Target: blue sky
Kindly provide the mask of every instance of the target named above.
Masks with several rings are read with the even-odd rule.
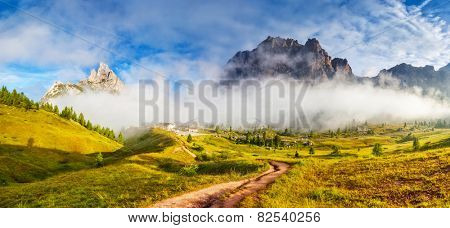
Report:
[[[132,83],[141,77],[151,77],[154,70],[172,78],[215,78],[226,61],[238,51],[253,48],[269,35],[294,38],[303,44],[308,38],[316,37],[332,57],[347,58],[355,73],[362,76],[375,76],[379,70],[404,62],[419,66],[432,65],[438,68],[450,62],[450,36],[448,25],[450,18],[450,0],[416,0],[398,1],[394,0],[378,1],[374,0],[310,1],[287,0],[281,1],[157,1],[112,1],[75,1],[71,0],[45,1],[18,1],[0,0],[0,83],[23,91],[34,99],[39,99],[54,81],[76,81],[85,78],[91,68],[96,68],[100,61],[105,62],[126,82]]]

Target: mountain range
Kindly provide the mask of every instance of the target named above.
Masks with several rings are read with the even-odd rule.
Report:
[[[437,70],[432,66],[416,67],[403,63],[388,69],[383,69],[375,77],[359,77],[353,74],[352,69],[347,59],[333,58],[323,49],[317,39],[308,39],[304,45],[301,44],[296,40],[288,38],[273,37],[269,36],[252,50],[239,51],[226,63],[222,77],[226,80],[257,79],[265,77],[270,77],[285,76],[314,83],[318,83],[331,80],[338,80],[359,83],[372,82],[375,86],[390,87],[394,87],[404,89],[418,87],[422,88],[424,93],[440,91],[445,96],[450,97],[450,64]]]
[[[266,77],[273,77],[284,76],[317,84],[325,81],[336,80],[355,83],[364,83],[369,82],[376,86],[385,87],[393,87],[403,89],[422,88],[424,93],[440,94],[446,97],[450,97],[450,64],[437,70],[432,66],[417,67],[403,63],[388,69],[383,69],[375,77],[359,77],[354,74],[347,59],[333,58],[322,48],[318,40],[314,38],[308,39],[304,45],[293,39],[269,36],[252,50],[238,51],[224,66],[222,78],[226,80],[259,79]],[[69,83],[55,82],[43,97],[40,102],[48,102],[53,98],[66,95],[77,95],[88,91],[113,93],[114,94],[120,93],[125,85],[106,64],[100,63],[98,70],[92,70],[88,78],[75,83]]]

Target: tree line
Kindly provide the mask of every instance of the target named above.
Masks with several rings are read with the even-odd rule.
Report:
[[[0,103],[5,105],[17,107],[21,108],[25,108],[26,110],[35,109],[39,110],[40,106],[39,107],[39,103],[33,101],[24,95],[24,93],[20,93],[15,90],[15,89],[11,92],[10,93],[6,87],[4,85],[0,91]]]
[[[64,107],[60,112],[59,106],[48,103],[40,104],[30,99],[23,93],[19,93],[14,89],[11,93],[4,85],[0,91],[0,103],[5,105],[23,108],[27,111],[31,109],[35,110],[39,110],[41,109],[48,112],[53,113],[63,118],[68,120],[72,120],[78,123],[82,126],[89,130],[94,131],[110,139],[114,140],[118,142],[123,143],[124,139],[122,132],[116,137],[115,133],[112,129],[103,127],[98,124],[92,124],[90,120],[86,120],[82,112],[78,114],[74,111],[72,107]]]

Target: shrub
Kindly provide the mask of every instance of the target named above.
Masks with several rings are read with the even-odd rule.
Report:
[[[96,159],[96,163],[97,167],[102,167],[104,165],[104,161],[102,153],[101,152],[97,154]]]
[[[203,152],[198,155],[197,156],[195,159],[198,161],[208,161],[212,160],[212,157],[207,154],[208,153]]]
[[[192,137],[190,133],[187,137],[187,141],[188,143],[192,142]]]
[[[340,155],[340,150],[338,146],[334,145],[332,147],[332,151],[330,155],[331,155],[335,156]]]
[[[310,155],[314,155],[315,153],[315,149],[312,147],[310,147],[309,152]]]
[[[204,151],[204,147],[203,147],[200,145],[198,145],[194,143],[194,144],[191,148],[194,150],[199,152]]]
[[[420,143],[418,138],[414,138],[413,143],[413,149],[414,151],[418,151],[420,148]]]
[[[197,171],[199,167],[198,165],[190,165],[186,166],[180,169],[180,175],[189,176],[193,176],[197,174]]]
[[[382,146],[378,143],[376,143],[373,148],[372,153],[373,155],[377,156],[381,156],[382,154]]]
[[[199,164],[197,172],[200,174],[217,175],[222,175],[226,173],[235,173],[240,175],[244,175],[259,171],[267,165],[264,163],[255,161],[239,160],[223,160],[221,161],[214,161],[206,162]]]
[[[410,133],[400,139],[398,142],[401,143],[403,142],[414,141],[415,138],[417,138],[413,135],[411,134],[413,133]]]
[[[296,157],[294,158],[299,158],[300,156],[298,152],[297,150],[294,156]]]

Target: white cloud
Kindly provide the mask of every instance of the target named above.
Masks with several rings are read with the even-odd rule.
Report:
[[[447,22],[434,15],[424,14],[420,7],[407,7],[400,1],[393,0],[381,1],[374,0],[337,2],[333,1],[286,1],[276,4],[260,1],[238,2],[230,1],[205,3],[177,1],[173,2],[161,1],[146,2],[131,0],[126,3],[115,1],[62,1],[30,5],[26,0],[22,5],[28,12],[59,25],[74,33],[83,37],[97,45],[108,48],[120,54],[119,56],[101,50],[77,38],[19,12],[15,12],[0,20],[0,64],[21,62],[27,64],[64,67],[71,66],[80,67],[92,66],[101,61],[106,61],[114,68],[112,61],[128,56],[128,61],[143,63],[145,67],[179,77],[199,77],[217,73],[220,67],[239,50],[252,49],[268,35],[292,37],[303,43],[308,37],[317,37],[325,49],[334,57],[348,58],[355,73],[364,76],[372,76],[383,68],[388,68],[402,62],[420,66],[428,64],[438,67],[445,65],[450,58],[450,39]],[[158,53],[135,54],[141,45],[160,49]],[[176,48],[181,43],[188,45],[188,52],[181,52]],[[427,1],[421,4],[431,7],[437,6]],[[212,67],[204,67],[210,63]],[[432,8],[427,12],[434,12]]]
[[[60,32],[48,26],[34,22],[24,21],[26,22],[8,21],[15,24],[14,28],[3,22],[0,26],[0,54],[0,61],[3,63],[27,63],[31,65],[48,65],[52,64],[73,65],[86,65],[96,63],[101,57],[101,53],[87,44],[68,35]]]

